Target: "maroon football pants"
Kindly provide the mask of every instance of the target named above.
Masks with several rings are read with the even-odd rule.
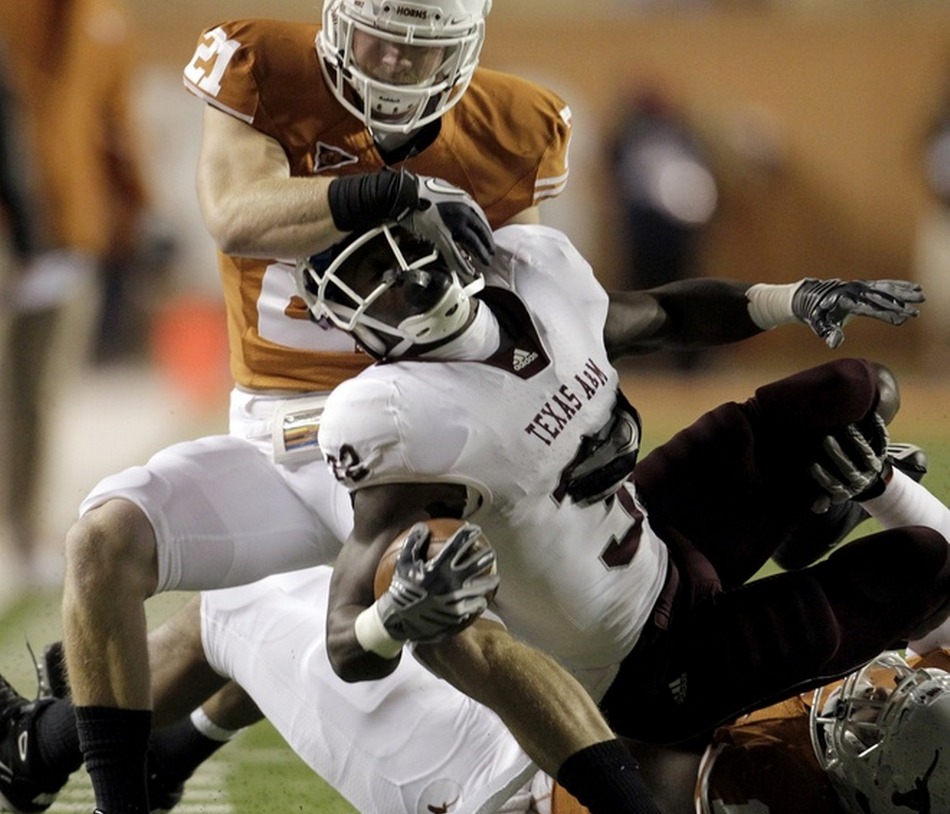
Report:
[[[746,584],[809,509],[819,493],[808,471],[820,454],[823,437],[835,427],[872,420],[879,396],[876,368],[864,360],[844,359],[813,368],[758,389],[748,402],[722,404],[646,456],[636,467],[634,477],[654,528],[669,545],[673,565],[671,611],[647,627],[601,704],[616,732],[645,742],[672,743],[699,736],[737,715],[848,673],[881,652],[938,623],[946,615],[950,588],[950,547],[941,535],[919,526],[890,530],[842,545],[826,562]]]

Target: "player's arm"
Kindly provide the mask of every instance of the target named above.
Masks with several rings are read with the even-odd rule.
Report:
[[[756,284],[713,278],[701,278],[677,282],[645,291],[611,292],[605,335],[606,347],[612,358],[622,355],[654,351],[663,348],[700,348],[736,342],[781,325],[796,323],[807,325],[833,349],[844,340],[843,326],[854,316],[867,316],[896,326],[918,315],[917,305],[925,300],[920,285],[901,280],[850,281],[806,279],[787,285]]]
[[[542,652],[514,638],[498,623],[481,617],[475,623],[455,635],[435,643],[416,645],[415,655],[428,669],[473,699],[493,710],[538,767],[552,776],[593,814],[660,814],[632,755],[609,727],[590,695],[559,663]]]
[[[416,645],[415,654],[429,669],[467,695],[498,713],[520,744],[541,769],[553,776],[568,757],[586,747],[615,737],[593,701],[577,681],[549,656],[513,638],[502,625],[489,619],[482,618],[460,633],[437,643]]]
[[[289,165],[283,150],[277,142],[244,122],[210,105],[206,105],[197,177],[198,198],[205,225],[221,250],[228,254],[265,257],[299,257],[317,253],[343,238],[344,233],[335,227],[328,202],[329,177],[291,177]]]
[[[401,220],[410,228],[432,237],[450,236],[486,263],[495,249],[492,234],[483,213],[466,193],[443,183],[404,171],[387,170],[336,177],[292,176],[281,144],[240,120],[209,105],[206,109],[197,180],[198,198],[205,225],[223,253],[252,257],[297,258],[319,253],[342,239],[349,232],[367,230],[386,220]]]
[[[749,284],[704,278],[682,281],[651,290],[610,292],[610,302],[604,333],[607,350],[612,358],[628,354],[646,353],[665,348],[702,347],[744,340],[762,331],[749,317],[745,291]]]
[[[659,814],[631,755],[612,732],[585,689],[554,660],[511,637],[501,624],[478,619],[435,641],[416,643],[416,652],[430,670],[497,713],[535,763],[553,775],[595,814]],[[379,559],[391,541],[413,522],[448,513],[465,497],[460,488],[441,484],[390,484],[354,491],[355,528],[335,564],[328,605],[327,647],[333,669],[347,681],[386,676],[396,665],[402,646],[400,642],[388,653],[385,641],[375,643],[358,634],[359,619],[373,612],[373,580]]]
[[[387,675],[395,669],[405,640],[447,635],[446,627],[453,623],[438,606],[433,615],[426,613],[425,603],[436,607],[440,597],[431,585],[407,586],[410,591],[418,587],[418,601],[411,607],[392,603],[393,598],[385,595],[377,601],[374,594],[374,578],[379,560],[390,543],[402,532],[418,522],[432,517],[457,514],[465,496],[462,487],[446,484],[387,484],[354,491],[354,528],[336,561],[330,587],[327,622],[327,649],[334,671],[346,681],[372,680]],[[456,623],[463,624],[463,608]],[[420,555],[424,561],[424,547]]]

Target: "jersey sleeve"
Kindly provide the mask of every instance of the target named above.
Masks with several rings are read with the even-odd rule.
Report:
[[[389,472],[401,470],[400,441],[397,412],[393,406],[393,389],[388,381],[362,376],[344,382],[336,387],[328,399],[321,420],[318,437],[321,450],[335,478],[351,491],[378,483]]]
[[[297,117],[305,115],[299,111],[304,99],[315,101],[309,96],[301,96],[299,88],[312,86],[318,96],[323,88],[314,43],[319,26],[262,19],[247,19],[222,23],[202,33],[192,57],[184,69],[183,80],[187,89],[211,105],[275,137],[279,136],[277,120],[289,110]]]
[[[532,155],[535,160],[529,171],[529,177],[521,180],[530,184],[533,205],[560,194],[566,186],[569,172],[569,152],[572,130],[572,116],[570,108],[560,96],[551,90],[519,77],[493,73],[488,89],[492,100],[491,127],[500,143],[510,143],[515,151]]]
[[[526,277],[540,275],[550,278],[569,298],[577,311],[585,313],[584,323],[596,327],[600,334],[606,321],[609,304],[609,295],[597,279],[592,267],[566,235],[558,230],[542,225],[515,225],[501,228],[496,233],[496,244],[512,254],[511,277],[505,284],[517,292],[521,288]],[[502,263],[496,263],[494,267],[500,267]]]
[[[572,114],[568,105],[551,91],[545,91],[542,97],[551,110],[549,117],[549,140],[541,156],[534,184],[534,203],[538,205],[541,201],[558,196],[566,186],[569,172],[569,152],[572,130]]]
[[[183,71],[183,81],[187,89],[213,106],[248,123],[253,122],[259,101],[259,90],[253,70],[254,55],[248,23],[237,21],[222,24],[205,30],[200,37],[195,52]]]
[[[437,163],[431,147],[406,163],[421,173],[456,179],[480,202],[494,229],[504,225],[524,210],[560,193],[567,183],[572,121],[570,109],[563,99],[551,90],[517,76],[480,67],[458,105],[447,112],[443,120],[441,164]]]
[[[356,377],[337,386],[328,399],[321,421],[318,438],[322,452],[336,479],[351,491],[381,484],[398,482],[451,483],[464,486],[469,490],[468,500],[489,499],[480,486],[459,473],[459,463],[472,440],[471,417],[463,405],[455,404],[446,410],[445,390],[439,386],[443,365],[421,362],[405,362],[371,368]]]

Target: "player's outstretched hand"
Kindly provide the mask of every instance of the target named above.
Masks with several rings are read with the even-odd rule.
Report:
[[[499,576],[490,572],[495,561],[495,551],[490,547],[481,547],[477,552],[475,544],[482,531],[478,527],[467,522],[447,540],[441,550],[431,559],[426,560],[426,552],[431,531],[425,523],[417,523],[412,529],[398,556],[389,589],[376,602],[378,612],[388,635],[399,641],[436,642],[467,627],[487,608],[488,596],[498,585]]]
[[[828,435],[823,442],[824,459],[812,465],[811,474],[824,493],[812,507],[813,511],[820,513],[832,506],[851,500],[865,500],[878,496],[883,490],[892,475],[893,469],[886,453],[888,438],[886,427],[882,419],[875,414],[873,425],[863,430],[859,425],[851,424]]]
[[[794,294],[792,301],[792,309],[796,317],[806,324],[832,348],[838,347],[844,340],[843,327],[852,316],[867,316],[895,325],[900,325],[909,319],[917,316],[919,312],[915,305],[924,301],[925,297],[919,284],[901,280],[844,281],[837,279],[820,280],[808,278],[804,280]]]

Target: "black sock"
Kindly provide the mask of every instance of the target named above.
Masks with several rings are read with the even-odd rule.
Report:
[[[227,742],[210,738],[198,731],[189,717],[175,724],[155,730],[152,735],[150,749],[150,771],[159,773],[163,778],[179,782],[185,782],[202,763]]]
[[[77,731],[87,770],[95,792],[97,808],[108,814],[148,814],[149,810],[146,780],[146,754],[152,715],[150,710],[134,710],[91,706],[75,708]]]
[[[650,795],[640,774],[637,762],[620,740],[616,739],[595,744],[578,751],[565,760],[557,774],[557,781],[593,814],[662,814]]]
[[[32,722],[33,732],[33,742],[36,746],[35,765],[31,759],[31,770],[40,770],[46,782],[47,778],[51,784],[64,785],[70,774],[80,767],[83,759],[80,748],[74,709],[70,701],[63,699],[57,699],[41,706]]]

